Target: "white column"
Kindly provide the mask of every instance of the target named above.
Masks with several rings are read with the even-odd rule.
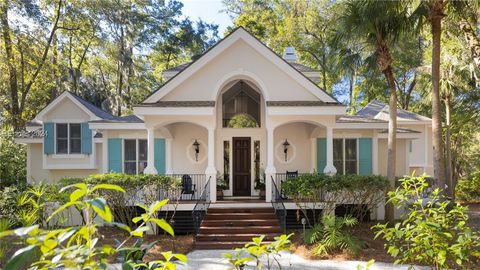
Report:
[[[266,202],[271,202],[272,200],[272,176],[274,180],[275,179],[276,169],[274,165],[274,128],[272,127],[267,126],[267,166],[265,170],[265,177],[266,175],[265,184],[266,198]]]
[[[326,127],[326,155],[326,165],[323,172],[327,174],[335,174],[337,171],[333,164],[333,128],[331,127]]]
[[[310,173],[314,173],[316,170],[316,138],[312,138],[310,139],[311,143],[311,148],[310,146],[311,155],[310,159],[311,163],[311,168]]]
[[[147,128],[147,148],[148,146],[147,155],[147,166],[144,170],[145,175],[146,174],[158,174],[154,164],[154,128],[151,127]]]
[[[172,149],[172,145],[173,139],[169,138],[167,138],[166,141],[166,174],[173,174],[172,158],[173,156]]]
[[[216,179],[217,171],[215,167],[215,128],[211,127],[212,128],[208,128],[208,138],[207,163],[207,167],[205,172],[207,181],[210,179],[210,201],[212,202],[216,202]]]

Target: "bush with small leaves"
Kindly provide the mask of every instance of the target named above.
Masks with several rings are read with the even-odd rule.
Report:
[[[396,258],[396,263],[414,263],[431,265],[435,269],[468,268],[467,263],[479,265],[480,251],[480,236],[467,225],[468,217],[466,213],[467,208],[447,200],[439,189],[427,192],[429,185],[424,176],[418,177],[411,176],[400,180],[400,186],[394,191],[388,193],[389,201],[399,208],[406,209],[407,213],[402,221],[397,223],[392,227],[387,224],[378,224],[373,227],[377,232],[375,238],[381,237],[386,240],[385,248],[389,254]]]

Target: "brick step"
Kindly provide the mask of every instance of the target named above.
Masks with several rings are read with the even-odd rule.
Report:
[[[248,226],[269,226],[278,225],[278,221],[275,219],[255,219],[251,218],[253,219],[231,220],[205,220],[202,222],[202,226],[209,227],[214,227],[218,226],[223,227],[227,227]]]
[[[279,235],[282,231],[280,227],[281,226],[252,226],[244,227],[246,226],[240,227],[242,226],[234,227],[206,227],[202,225],[199,232],[201,234],[216,234],[220,233],[235,234],[252,234],[275,233],[279,233]]]
[[[276,217],[274,213],[253,213],[255,214],[249,213],[234,213],[230,214],[224,213],[212,213],[209,211],[206,216],[205,215],[204,221],[211,220],[235,220],[256,219],[276,219]]]
[[[274,211],[271,207],[269,208],[222,208],[209,208],[208,213],[225,213],[229,214],[236,213],[274,213]]]
[[[195,248],[198,249],[223,249],[242,248],[248,242],[238,241],[240,242],[234,241],[221,242],[213,241],[208,241],[202,242],[204,241],[200,242],[196,242],[195,244]],[[271,242],[265,241],[265,243],[269,243]]]
[[[261,235],[257,234],[224,234],[218,233],[220,234],[198,234],[196,237],[196,241],[200,242],[211,241],[226,242],[231,241],[240,242],[251,242],[253,237],[258,237]],[[273,241],[275,237],[279,235],[275,233],[271,234],[272,233],[265,234],[264,242],[265,241]]]

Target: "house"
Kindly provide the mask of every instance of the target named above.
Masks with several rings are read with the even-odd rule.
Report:
[[[55,181],[63,177],[80,177],[95,173],[113,172],[188,175],[195,185],[196,199],[209,179],[209,201],[216,202],[216,185],[217,173],[223,174],[229,184],[224,196],[255,197],[260,192],[255,189],[255,179],[266,173],[266,203],[271,201],[272,180],[282,176],[288,171],[302,173],[317,171],[331,173],[378,174],[386,175],[387,151],[388,105],[374,100],[355,115],[346,115],[346,107],[315,84],[319,77],[319,72],[296,62],[294,50],[288,49],[283,59],[242,28],[238,28],[210,49],[194,62],[167,70],[164,74],[168,81],[160,88],[152,93],[140,104],[134,106],[134,115],[123,117],[114,116],[94,106],[72,93],[64,92],[36,116],[28,125],[29,136],[17,138],[17,142],[26,144],[28,155],[28,182]],[[396,175],[401,176],[413,172],[432,174],[431,119],[417,114],[398,109]],[[248,127],[237,128],[242,124]]]

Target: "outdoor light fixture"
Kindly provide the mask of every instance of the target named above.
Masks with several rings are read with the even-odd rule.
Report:
[[[195,160],[198,161],[198,157],[200,148],[199,147],[200,145],[196,139],[195,140],[193,144],[193,145],[195,152]]]
[[[284,149],[285,161],[286,163],[287,159],[288,148],[290,145],[290,144],[287,140],[286,138],[285,141],[283,144]]]

